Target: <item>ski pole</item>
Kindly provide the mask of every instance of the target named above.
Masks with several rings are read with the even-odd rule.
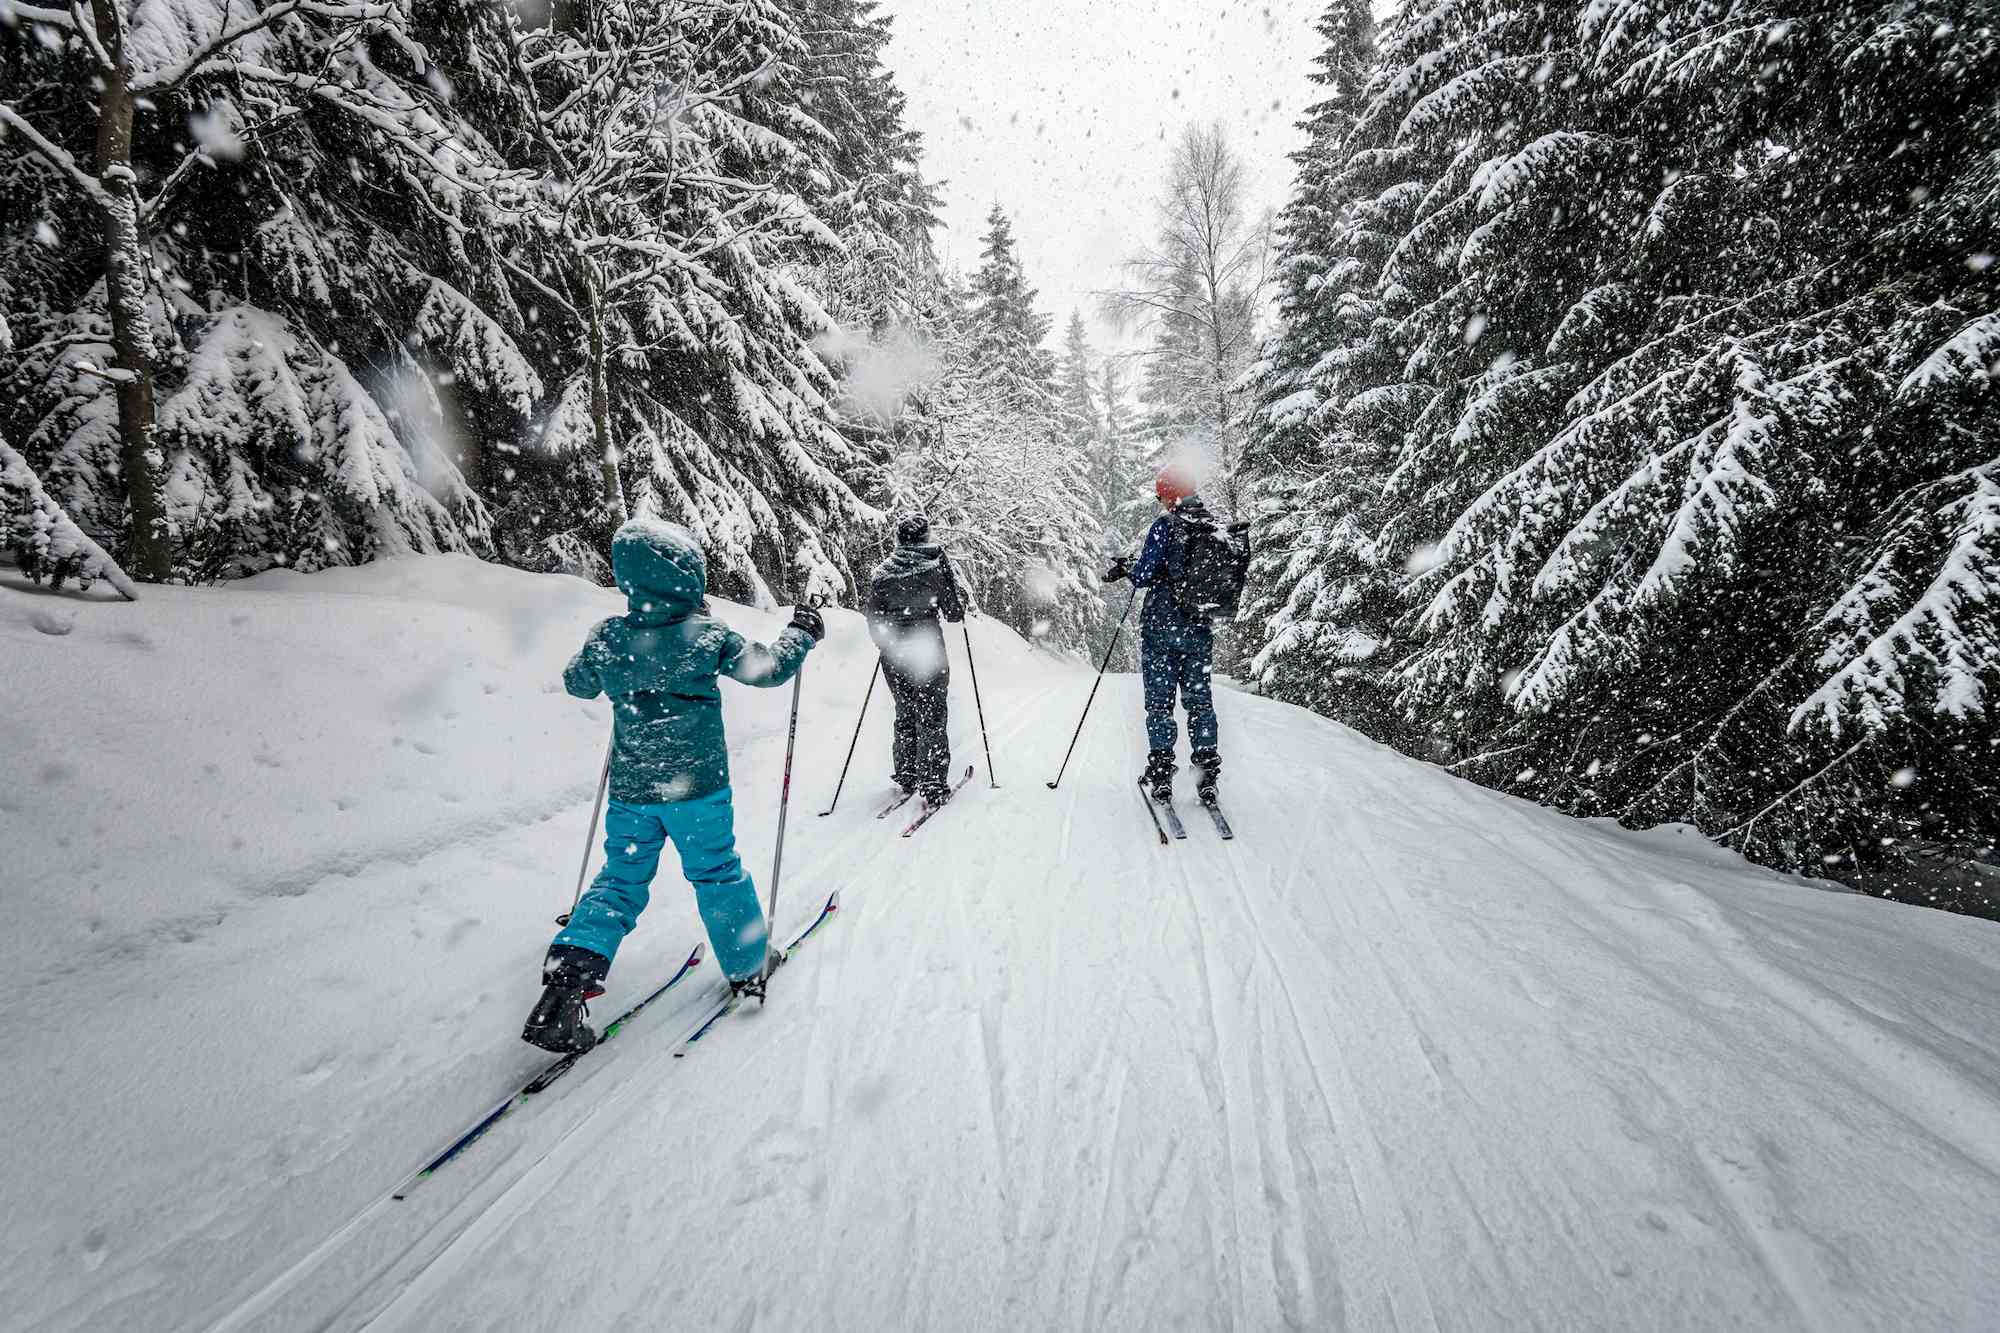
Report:
[[[879,655],[874,666],[850,745],[835,792],[828,808],[819,812],[820,817],[830,816],[837,806],[858,740],[876,682],[881,672],[881,660]]]
[[[968,668],[971,678],[984,749],[988,765],[990,789],[998,789],[997,777],[994,772],[986,726],[984,719],[976,668],[969,632],[969,624],[963,627]]]
[[[567,926],[583,894],[586,876],[592,851],[594,847],[601,813],[608,785],[615,731],[615,725],[612,741],[608,741],[592,811],[592,816],[579,870],[577,885],[571,908],[557,917],[555,922],[560,926]]]
[[[767,941],[772,938],[776,928],[776,919],[789,800],[789,794],[798,725],[803,675],[803,662],[794,679],[775,848],[769,907],[766,914]],[[805,604],[815,609],[824,604],[824,598],[812,595]]]
[[[1085,721],[1117,643],[1120,634],[1138,597],[1139,590],[1135,587],[1132,595],[1110,642],[1075,732],[1056,779],[1046,784],[1052,790],[1058,787],[1073,753]]]

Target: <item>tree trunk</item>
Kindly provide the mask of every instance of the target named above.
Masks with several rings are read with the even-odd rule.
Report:
[[[1213,362],[1212,371],[1215,395],[1217,464],[1222,473],[1225,495],[1231,521],[1240,518],[1236,460],[1232,459],[1229,442],[1229,420],[1227,360],[1223,338],[1223,295],[1218,289],[1212,269],[1209,281],[1211,315],[1209,322]]]
[[[601,299],[592,275],[587,279],[591,406],[594,439],[600,461],[605,511],[614,530],[628,519],[628,512],[622,485],[618,452],[612,439],[606,365],[605,331]]]
[[[115,369],[122,373],[117,383],[121,444],[120,454],[129,511],[126,566],[141,581],[162,582],[171,575],[172,546],[161,493],[163,460],[154,442],[153,340],[148,311],[146,262],[136,179],[130,166],[135,108],[126,61],[123,22],[115,0],[91,0],[98,35],[115,68],[105,76],[100,98],[96,169],[108,199],[102,213],[107,301],[111,321]]]

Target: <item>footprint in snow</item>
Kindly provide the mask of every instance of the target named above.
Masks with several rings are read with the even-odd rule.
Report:
[[[882,1109],[888,1097],[890,1080],[885,1074],[859,1082],[848,1095],[848,1107],[857,1116],[870,1117]]]

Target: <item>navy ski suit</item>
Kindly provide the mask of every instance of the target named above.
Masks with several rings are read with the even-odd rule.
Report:
[[[1140,654],[1149,747],[1155,751],[1173,751],[1177,734],[1174,706],[1177,692],[1187,714],[1190,748],[1197,752],[1217,750],[1218,726],[1212,691],[1213,630],[1206,617],[1189,617],[1176,602],[1172,585],[1180,576],[1185,558],[1185,543],[1170,515],[1161,515],[1150,527],[1140,554],[1127,574],[1135,586],[1149,589],[1141,613]],[[1200,515],[1200,500],[1182,501],[1182,511]]]

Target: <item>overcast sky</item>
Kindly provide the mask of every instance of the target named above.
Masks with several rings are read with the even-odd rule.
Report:
[[[1287,154],[1302,141],[1294,125],[1316,91],[1307,78],[1318,43],[1311,27],[1322,0],[884,0],[896,33],[886,56],[909,100],[910,122],[925,135],[927,173],[946,187],[941,253],[965,272],[976,266],[985,216],[996,199],[1015,220],[1027,271],[1055,325],[1050,343],[1057,344],[1072,307],[1082,307],[1100,350],[1110,337],[1095,316],[1091,292],[1117,282],[1119,261],[1151,230],[1151,208],[1173,139],[1190,119],[1220,119],[1250,166],[1254,204],[1283,205],[1291,176]]]

